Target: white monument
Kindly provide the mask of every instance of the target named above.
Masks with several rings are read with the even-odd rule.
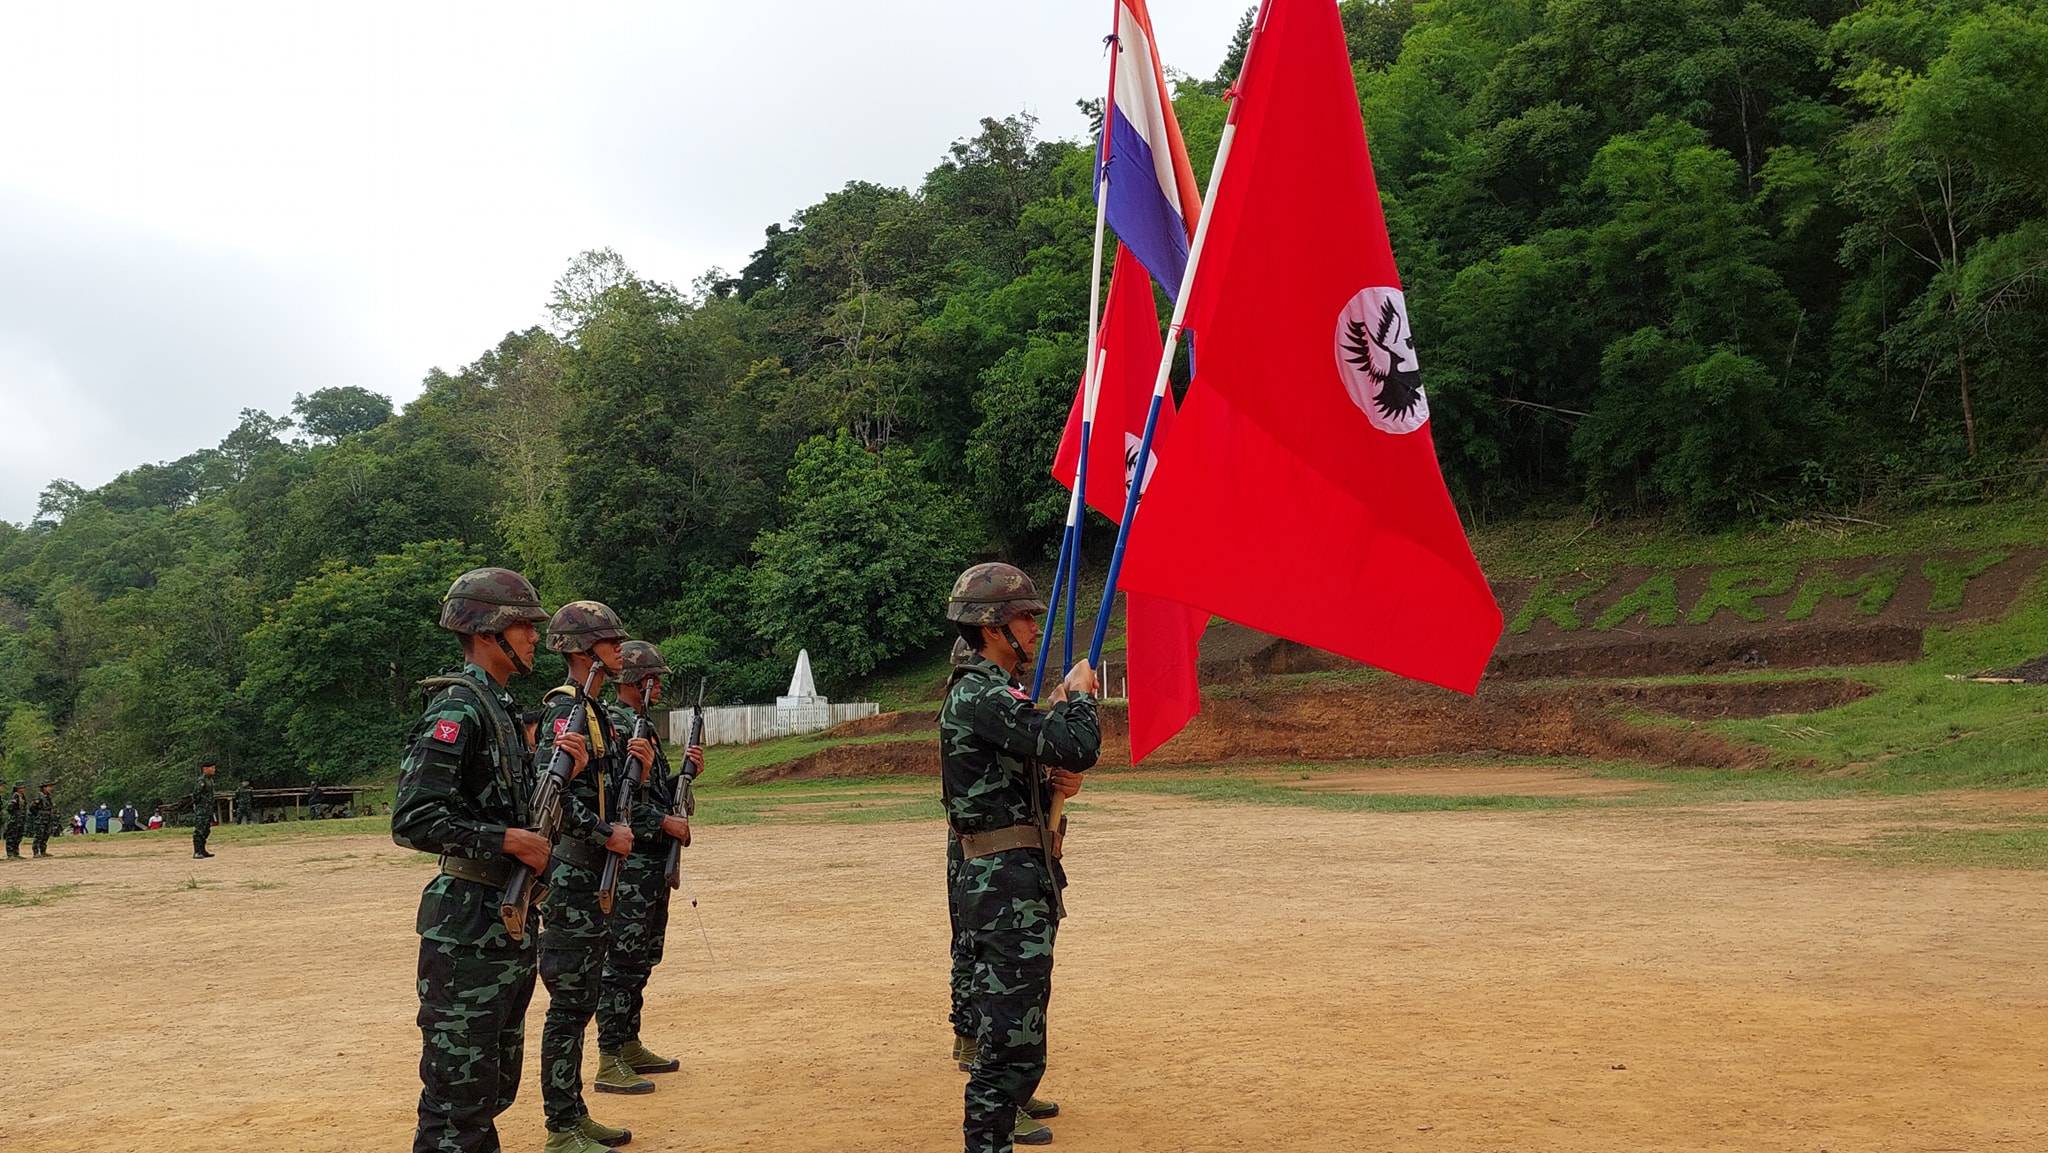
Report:
[[[827,728],[832,722],[830,701],[817,693],[807,649],[801,650],[786,694],[776,699],[777,729],[789,733],[813,732]]]

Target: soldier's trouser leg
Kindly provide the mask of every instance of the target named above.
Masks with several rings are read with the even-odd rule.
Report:
[[[424,1037],[420,1069],[422,1085],[413,1153],[496,1153],[500,1146],[493,1119],[515,1099],[523,1063],[523,1024],[534,986],[535,954],[531,946],[483,948],[422,940],[417,971],[420,1002],[418,1023]]]
[[[32,842],[32,853],[36,856],[42,856],[46,854],[49,837],[48,831],[38,831],[34,836]]]
[[[960,918],[967,931],[973,964],[970,1010],[977,1027],[978,1055],[965,1090],[963,1133],[967,1153],[1011,1153],[1015,1117],[1032,1098],[1045,1072],[1047,1046],[1046,1015],[1049,1002],[1057,924],[1052,915],[1051,882],[1041,858],[1032,850],[1016,850],[963,862],[955,892]]]
[[[973,960],[970,941],[962,926],[958,904],[953,893],[959,876],[960,849],[957,839],[949,836],[947,859],[947,883],[950,932],[950,974],[949,985],[951,1009],[949,1019],[957,1036],[974,1037],[977,1031],[970,1012]]]
[[[664,859],[635,853],[623,865],[610,924],[609,942],[605,954],[597,1011],[599,1049],[613,1052],[639,1038],[646,983],[664,955],[670,893],[664,873]]]
[[[206,845],[210,832],[210,826],[206,824],[199,824],[194,827],[192,837],[193,849],[195,853],[203,853],[206,849]]]
[[[545,1020],[540,1057],[545,1124],[552,1132],[575,1128],[578,1120],[588,1112],[583,1100],[581,1074],[584,1038],[596,1008],[606,943],[602,937],[572,946],[542,947],[540,957],[540,973],[551,997]]]
[[[20,832],[10,829],[5,833],[5,849],[7,857],[18,857],[22,836]]]

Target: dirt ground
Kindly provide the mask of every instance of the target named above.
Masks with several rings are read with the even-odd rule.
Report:
[[[1120,793],[1081,798],[1069,844],[1071,917],[1061,935],[1048,1094],[1063,1102],[1056,1148],[1118,1151],[1560,1150],[1932,1151],[2048,1148],[2047,894],[2035,873],[1891,868],[1783,851],[1817,829],[1836,839],[1902,819],[1908,802],[1853,801],[1501,813],[1358,814],[1237,806]],[[44,906],[0,908],[9,962],[0,1028],[0,1150],[355,1151],[405,1147],[416,1093],[412,914],[426,861],[367,835],[240,846],[228,830],[204,863],[175,839],[62,841],[54,861],[0,864],[0,887],[81,886]],[[956,1149],[961,1078],[948,1063],[941,838],[932,824],[710,828],[690,854],[710,949],[680,908],[649,1001],[645,1036],[686,1063],[649,1098],[593,1097],[599,1116],[636,1129],[635,1150],[915,1151]],[[508,1150],[541,1147],[537,1084],[530,1068],[521,1100],[503,1120]],[[544,993],[529,1024],[531,1060]]]

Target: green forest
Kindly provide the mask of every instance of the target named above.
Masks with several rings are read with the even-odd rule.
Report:
[[[828,692],[944,643],[938,606],[960,566],[990,556],[1044,565],[1066,503],[1046,470],[1080,372],[1093,216],[1089,141],[1043,139],[1028,115],[972,122],[914,189],[855,182],[771,226],[750,262],[679,287],[645,278],[611,250],[569,256],[541,326],[513,332],[457,370],[432,369],[404,408],[362,387],[302,393],[288,414],[248,410],[219,443],[91,488],[53,479],[27,525],[0,524],[0,754],[8,779],[55,778],[63,805],[176,796],[203,757],[262,785],[386,778],[417,702],[413,682],[446,666],[454,649],[433,621],[451,576],[481,562],[520,567],[549,599],[602,598],[720,701],[760,699],[777,691],[801,645]],[[2048,2],[1947,0],[1344,0],[1341,7],[1394,248],[1407,286],[1445,478],[1472,524],[1571,508],[1709,527],[2038,490],[2048,469],[2048,147]],[[1176,77],[1175,106],[1205,184],[1250,16],[1218,76]]]

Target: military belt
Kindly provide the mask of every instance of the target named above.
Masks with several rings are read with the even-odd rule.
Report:
[[[603,846],[580,840],[563,840],[555,843],[553,855],[556,859],[581,868],[601,871],[607,852]]]
[[[958,833],[963,858],[978,858],[1020,848],[1040,849],[1042,845],[1040,829],[1037,825],[1023,824],[983,833]],[[1051,835],[1054,859],[1060,859],[1063,854],[1063,836],[1056,832]]]
[[[468,881],[501,887],[514,873],[514,863],[506,860],[482,860],[445,855],[440,858],[440,869],[443,874]]]

